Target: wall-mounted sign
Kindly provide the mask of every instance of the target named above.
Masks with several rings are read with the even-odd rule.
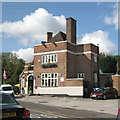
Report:
[[[60,77],[60,82],[64,82],[64,77]]]

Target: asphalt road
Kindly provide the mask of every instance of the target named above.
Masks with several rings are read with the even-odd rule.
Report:
[[[71,120],[80,118],[82,119],[84,118],[86,120],[86,118],[90,120],[92,120],[96,118],[96,120],[100,120],[109,119],[109,118],[113,120],[117,119],[116,118],[116,115],[104,113],[97,112],[85,110],[81,110],[83,109],[79,110],[70,108],[64,108],[64,106],[62,107],[51,106],[45,105],[39,103],[35,103],[22,101],[17,100],[21,105],[30,110],[31,116],[31,118],[60,118],[73,119]]]

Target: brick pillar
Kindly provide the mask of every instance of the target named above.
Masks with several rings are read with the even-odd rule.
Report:
[[[115,88],[118,92],[118,96],[120,96],[120,75],[118,74],[112,76],[113,84],[113,88]]]

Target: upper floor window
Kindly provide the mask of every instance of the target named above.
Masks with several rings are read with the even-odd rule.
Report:
[[[98,82],[97,73],[94,73],[94,83],[97,83]]]
[[[28,66],[28,70],[33,70],[33,67],[30,66],[29,68]]]
[[[98,63],[97,62],[97,55],[94,55],[94,62]]]
[[[84,73],[78,73],[77,76],[77,78],[84,78],[85,77]]]
[[[42,64],[49,63],[54,63],[58,62],[58,55],[56,54],[52,54],[50,55],[46,55],[42,56]]]

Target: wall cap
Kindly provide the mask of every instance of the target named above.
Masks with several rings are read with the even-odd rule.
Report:
[[[116,75],[112,75],[112,77],[116,76],[120,77],[120,74],[114,74]]]

